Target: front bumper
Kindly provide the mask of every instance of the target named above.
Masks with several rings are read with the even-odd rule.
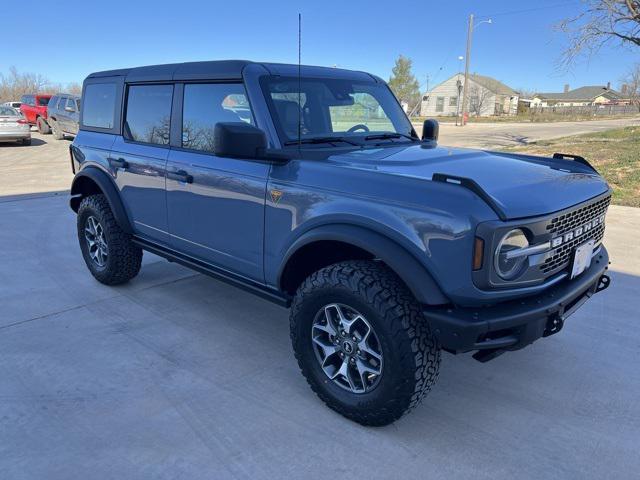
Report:
[[[429,308],[423,312],[431,327],[432,331],[444,349],[456,353],[478,350],[474,357],[481,361],[487,361],[506,351],[523,348],[539,338],[557,333],[562,327],[566,319],[594,294],[608,287],[610,278],[605,274],[609,263],[609,256],[603,245],[593,258],[591,266],[580,275],[572,280],[565,280],[536,296],[519,299],[484,307],[467,308],[445,307]]]

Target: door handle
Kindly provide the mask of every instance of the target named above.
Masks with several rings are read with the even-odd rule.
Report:
[[[167,172],[167,178],[178,181],[179,182],[186,183],[190,184],[193,183],[193,176],[187,173],[186,171],[182,170],[177,170],[179,171]]]
[[[110,158],[109,161],[112,166],[116,168],[118,168],[127,169],[129,166],[128,162],[123,158],[119,158],[115,159],[116,158]]]

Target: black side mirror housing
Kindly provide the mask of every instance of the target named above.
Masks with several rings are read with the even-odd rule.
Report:
[[[244,122],[218,122],[214,128],[214,151],[216,155],[224,157],[249,158],[254,158],[263,157],[267,147],[267,140],[265,132],[254,126]]]
[[[439,124],[437,120],[433,119],[428,119],[424,121],[422,135],[422,141],[428,141],[437,142],[439,134]]]

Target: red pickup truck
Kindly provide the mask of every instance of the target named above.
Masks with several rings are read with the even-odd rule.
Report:
[[[25,118],[30,125],[36,125],[40,134],[47,134],[51,133],[51,129],[47,121],[47,106],[52,95],[48,94],[29,94],[22,96],[20,109]]]

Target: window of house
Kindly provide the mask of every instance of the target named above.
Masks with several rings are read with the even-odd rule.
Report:
[[[184,88],[183,121],[182,130],[182,146],[186,148],[214,152],[213,134],[215,125],[220,122],[245,122],[253,125],[253,117],[243,84],[187,84]]]
[[[129,87],[128,92],[124,132],[126,138],[139,142],[163,145],[168,145],[170,137],[170,123],[173,89],[173,85],[140,85]]]
[[[457,96],[451,96],[449,100],[449,106],[455,107],[456,105],[457,107],[457,102],[458,98]]]
[[[445,97],[437,97],[436,102],[436,112],[443,112],[444,110]]]
[[[85,87],[83,117],[82,122],[84,126],[110,129],[114,127],[114,121],[116,94],[116,85],[113,83],[102,83],[98,84],[90,84]]]

